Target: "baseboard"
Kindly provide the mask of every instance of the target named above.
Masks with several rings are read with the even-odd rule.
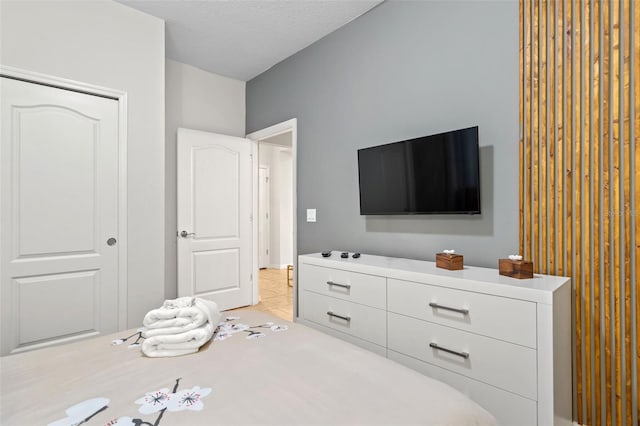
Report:
[[[273,269],[278,269],[282,270],[283,269],[287,269],[288,265],[289,264],[280,264],[282,265],[276,264],[270,264],[268,267],[268,268]]]

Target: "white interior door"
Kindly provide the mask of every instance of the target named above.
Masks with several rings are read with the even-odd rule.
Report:
[[[251,305],[252,297],[252,189],[251,178],[252,174],[251,141],[242,138],[186,129],[178,129],[177,199],[178,247],[178,296],[196,296],[214,300],[222,310]]]
[[[269,180],[269,169],[265,166],[260,166],[259,171],[259,206],[258,210],[259,214],[258,231],[259,255],[259,268],[266,268],[270,265],[269,256],[269,242],[270,218],[269,205],[270,201]]]
[[[0,272],[2,300],[0,304],[1,329],[0,354],[7,354],[118,330],[118,104],[115,100],[2,77],[0,81],[1,105],[0,180]]]

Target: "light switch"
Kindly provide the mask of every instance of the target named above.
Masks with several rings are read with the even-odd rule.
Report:
[[[307,209],[307,222],[316,222],[316,209]]]

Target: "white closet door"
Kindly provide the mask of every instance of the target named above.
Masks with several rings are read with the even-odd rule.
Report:
[[[197,296],[215,301],[221,310],[250,305],[252,300],[252,225],[251,221],[252,201],[251,140],[242,138],[186,129],[178,129],[177,183],[178,265],[178,296]]]
[[[115,100],[2,77],[0,81],[1,104],[0,177],[0,280],[2,300],[0,304],[1,331],[0,354],[4,355],[117,330],[118,316],[118,104]]]

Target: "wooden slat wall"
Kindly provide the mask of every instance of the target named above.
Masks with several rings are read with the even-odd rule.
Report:
[[[533,260],[537,273],[571,276],[575,295],[573,345],[574,420],[583,425],[639,425],[640,315],[638,304],[640,257],[640,22],[640,0],[520,0],[520,119],[521,123],[520,158],[520,249],[525,258]]]

